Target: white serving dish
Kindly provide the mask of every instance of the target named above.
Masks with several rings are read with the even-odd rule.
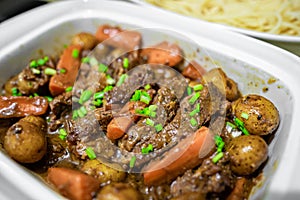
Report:
[[[171,15],[171,13],[175,15],[180,15],[185,18],[188,18],[190,24],[194,24],[193,26],[196,28],[199,21],[208,23],[212,24],[221,28],[240,33],[259,39],[270,43],[280,47],[289,51],[299,56],[300,56],[300,36],[293,36],[279,35],[261,32],[251,30],[247,29],[239,28],[227,25],[219,24],[205,21],[197,18],[186,16],[170,11],[158,7],[146,2],[145,0],[129,0],[131,1],[139,4],[148,8],[153,9],[165,10],[165,12],[169,12]]]
[[[279,110],[281,117],[281,123],[277,134],[270,146],[270,159],[264,169],[264,173],[266,177],[264,184],[258,187],[250,199],[258,199],[263,197],[267,199],[292,199],[300,190],[300,174],[298,168],[300,162],[297,158],[300,151],[300,134],[298,134],[298,127],[300,108],[300,78],[300,58],[282,49],[249,37],[221,29],[204,22],[199,22],[196,30],[193,24],[190,24],[189,19],[159,10],[153,10],[126,2],[98,0],[86,1],[66,1],[49,4],[20,15],[0,24],[0,37],[4,39],[0,41],[0,81],[1,85],[12,75],[20,71],[30,59],[38,57],[40,48],[47,54],[51,54],[70,41],[72,34],[82,31],[95,32],[98,25],[105,23],[117,24],[126,28],[143,27],[176,31],[185,36],[177,39],[166,34],[149,34],[144,30],[139,30],[145,34],[144,44],[151,44],[164,40],[176,41],[183,47],[186,52],[194,56],[197,47],[187,45],[184,41],[188,38],[198,43],[200,47],[199,56],[199,62],[209,67],[216,63],[220,64],[228,74],[238,83],[240,88],[243,93],[258,93],[272,100]],[[62,197],[50,189],[46,185],[0,151],[0,199],[39,199],[48,200],[62,199]],[[278,79],[274,84],[268,84],[267,80],[271,77]],[[213,63],[202,57],[207,56],[212,57]],[[270,88],[266,94],[261,91],[264,87]]]

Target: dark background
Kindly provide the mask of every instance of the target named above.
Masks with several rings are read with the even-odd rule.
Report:
[[[0,0],[0,23],[7,19],[12,17],[16,15],[31,9],[45,4],[47,3],[45,1],[35,0]]]

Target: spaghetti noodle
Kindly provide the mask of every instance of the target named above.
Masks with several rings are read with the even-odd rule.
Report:
[[[300,0],[145,0],[148,2],[160,7],[185,15],[217,23],[224,24],[236,27],[274,34],[278,34],[296,36],[300,36]]]

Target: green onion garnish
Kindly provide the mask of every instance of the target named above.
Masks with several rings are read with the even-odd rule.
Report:
[[[135,164],[136,160],[136,156],[132,156],[132,157],[129,164],[130,168],[133,168]]]
[[[72,117],[73,120],[77,119],[79,117],[78,112],[77,110],[73,110]]]
[[[198,85],[193,86],[194,91],[199,91],[203,90],[203,85],[202,84],[198,84]]]
[[[65,140],[67,136],[67,133],[65,129],[64,128],[60,128],[62,129],[59,129],[59,137],[61,140]]]
[[[131,101],[136,101],[140,100],[141,94],[141,90],[136,90],[131,99]]]
[[[128,68],[129,66],[129,59],[128,58],[124,58],[123,61],[123,66],[124,68]]]
[[[151,85],[149,84],[148,84],[143,88],[146,90],[147,90],[151,89]]]
[[[60,69],[60,71],[58,71],[62,74],[65,74],[66,73],[66,69]]]
[[[151,97],[147,92],[143,91],[141,93],[140,101],[145,103],[148,104],[150,103],[151,99]]]
[[[102,91],[100,92],[98,92],[94,94],[94,99],[102,99],[104,96],[104,92]]]
[[[37,97],[40,96],[36,93],[32,94],[35,96],[33,97]]]
[[[190,124],[194,127],[198,125],[198,123],[196,119],[195,118],[191,118],[190,120]]]
[[[198,112],[200,112],[200,103],[199,103],[197,104],[196,105],[196,109],[194,109]]]
[[[97,100],[93,101],[93,103],[95,106],[99,106],[103,103],[101,99],[95,99]]]
[[[223,152],[219,152],[217,155],[212,158],[212,162],[215,163],[217,163],[223,156]]]
[[[45,74],[48,75],[55,75],[56,74],[56,70],[51,68],[46,68],[44,71]]]
[[[146,118],[146,124],[150,126],[154,126],[155,122],[154,124],[154,121],[148,118]]]
[[[153,151],[153,145],[152,144],[148,144],[148,146],[147,147],[143,147],[141,150],[142,154],[147,154],[152,151]]]
[[[44,59],[45,62],[49,61],[49,57],[47,56],[45,56]]]
[[[106,83],[109,85],[111,85],[115,84],[115,80],[109,75],[107,75],[106,78]]]
[[[158,124],[154,126],[156,130],[156,132],[160,132],[163,128],[162,124]]]
[[[96,158],[96,155],[92,147],[87,147],[85,151],[90,160],[92,160]]]
[[[11,89],[12,96],[22,96],[21,92],[19,92],[18,88],[14,87]]]
[[[53,101],[53,97],[48,96],[44,96],[48,101],[49,102]]]
[[[31,67],[29,68],[34,68],[38,67],[37,61],[36,60],[32,60],[29,65]]]
[[[41,72],[41,71],[35,68],[32,68],[31,70],[33,74],[40,74]]]
[[[102,73],[105,73],[107,71],[108,67],[109,66],[104,65],[106,64],[100,63],[98,67],[98,71]]]
[[[81,97],[80,95],[79,103],[82,104],[89,100],[93,93],[91,90],[86,90],[82,92]]]
[[[250,135],[249,134],[248,130],[244,127],[244,125],[243,121],[236,117],[235,116],[234,121],[235,125],[246,135]]]
[[[157,108],[157,105],[150,105],[149,108],[149,110],[155,112]]]
[[[81,60],[82,63],[89,63],[90,59],[89,57],[83,57]]]
[[[89,59],[89,63],[91,66],[95,66],[98,65],[98,62],[96,58],[93,57]]]
[[[72,88],[74,87],[70,86],[66,88],[65,91],[68,92],[72,91],[74,89]]]
[[[198,112],[196,109],[192,111],[188,114],[192,117],[195,116]]]
[[[188,86],[187,89],[187,95],[191,95],[192,93],[192,88]]]
[[[243,112],[241,113],[241,117],[247,120],[248,120],[249,116],[247,113]]]
[[[194,96],[189,99],[189,103],[192,104],[193,104],[199,99],[200,95],[200,93],[198,92],[194,94]]]
[[[46,61],[43,59],[38,59],[37,62],[38,65],[41,66],[45,65]]]
[[[120,87],[118,86],[122,85],[128,76],[127,74],[122,74],[119,79],[116,85],[116,86]]]
[[[227,125],[235,129],[237,128],[235,124],[234,126],[234,124],[230,122],[226,122],[226,126]]]
[[[72,57],[74,58],[78,58],[79,56],[79,50],[77,49],[73,49],[72,52]]]
[[[79,119],[80,118],[82,118],[86,115],[80,110],[82,109],[78,109],[77,111]]]
[[[106,86],[103,91],[103,92],[107,92],[113,90],[113,86]]]
[[[82,105],[79,109],[85,117],[86,113],[87,115],[87,111],[85,107],[83,106]]]
[[[214,139],[215,139],[215,143],[217,147],[217,152],[222,152],[223,148],[225,144],[225,143],[222,138],[223,137],[221,137],[217,135],[216,135]]]

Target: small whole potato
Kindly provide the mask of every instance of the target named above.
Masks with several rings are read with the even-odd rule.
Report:
[[[124,180],[126,176],[126,173],[123,171],[116,170],[121,167],[117,166],[116,166],[113,168],[108,166],[96,159],[93,160],[89,160],[86,162],[84,164],[81,169],[85,173],[94,177],[100,181],[100,183],[105,183],[109,181],[116,182],[120,182]]]
[[[114,183],[106,186],[101,189],[97,196],[97,200],[139,200],[143,199],[139,192],[128,184],[124,183]]]
[[[82,33],[79,33],[74,36],[73,37],[71,43],[73,45],[80,45],[85,50],[90,50],[94,48],[97,44],[98,42],[95,36],[89,33],[85,32],[80,32]]]
[[[33,163],[38,161],[45,155],[47,147],[46,136],[45,138],[46,128],[46,122],[42,118],[35,116],[28,116],[23,118],[9,128],[4,138],[4,148],[10,157],[17,161],[21,163]]]
[[[264,140],[259,136],[253,135],[243,135],[232,139],[226,147],[226,151],[229,153],[230,159],[231,168],[233,172],[239,175],[249,175],[258,169],[263,162],[265,162],[268,156],[268,146]]]
[[[232,104],[232,109],[233,115],[242,120],[246,129],[248,130],[250,134],[257,135],[267,135],[271,133],[276,130],[279,124],[279,113],[277,109],[272,102],[265,98],[259,95],[254,94],[250,94],[241,98],[240,98]]]

